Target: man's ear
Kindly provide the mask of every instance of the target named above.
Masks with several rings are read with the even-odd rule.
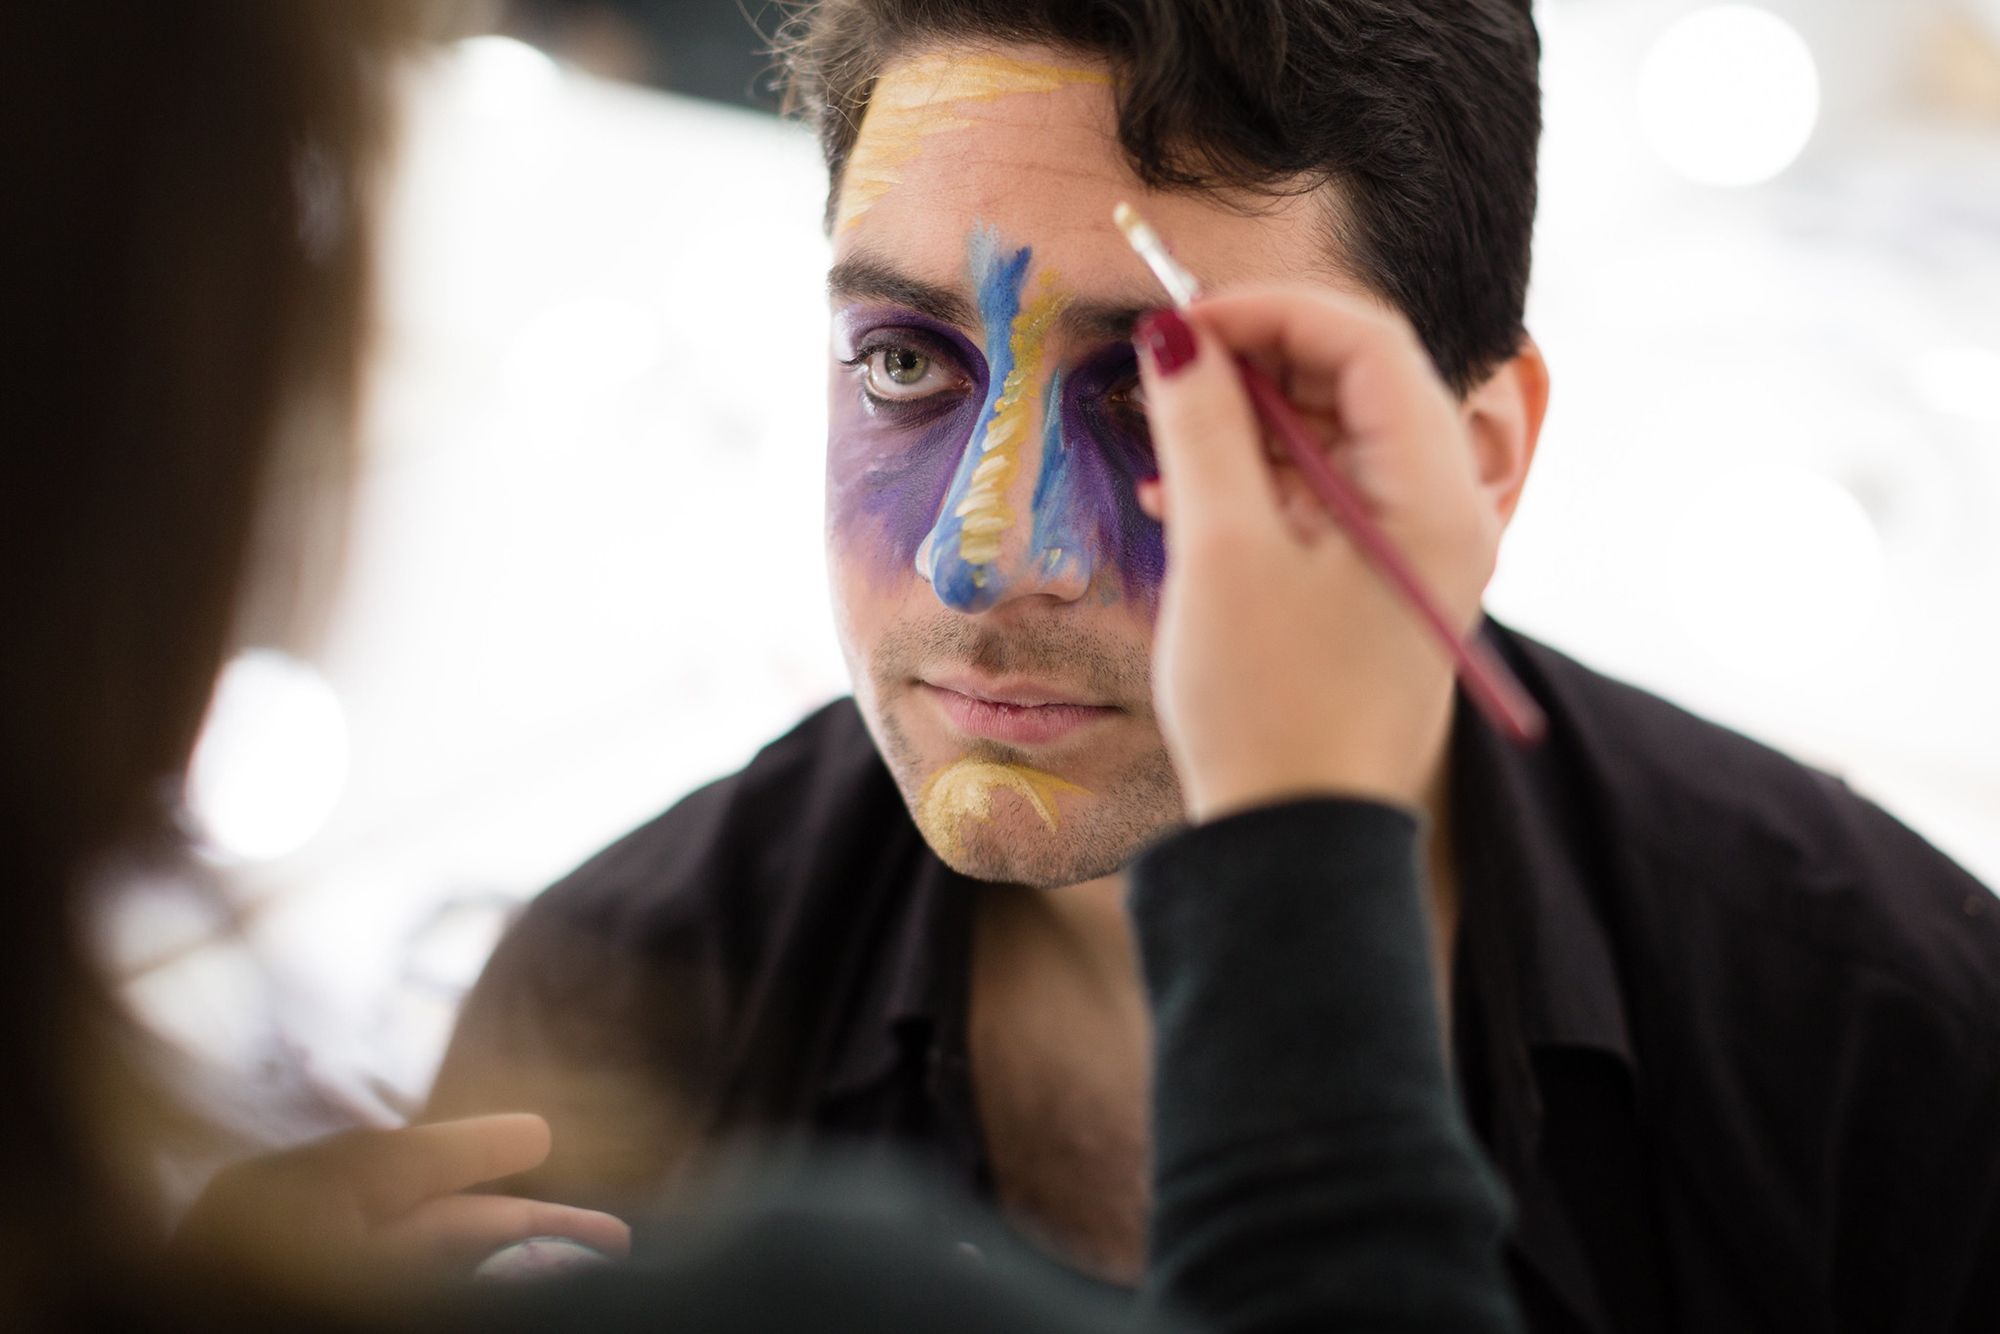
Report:
[[[1460,409],[1477,454],[1477,465],[1482,487],[1503,525],[1511,521],[1535,454],[1549,398],[1550,380],[1547,365],[1532,337],[1524,336],[1517,353],[1465,396]]]

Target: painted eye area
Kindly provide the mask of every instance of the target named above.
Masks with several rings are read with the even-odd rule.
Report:
[[[866,343],[846,363],[860,377],[862,392],[877,406],[909,405],[964,391],[969,383],[957,367],[927,346],[904,339],[889,338]]]
[[[1107,362],[1101,362],[1087,371],[1083,386],[1089,405],[1087,410],[1112,437],[1124,440],[1142,450],[1150,450],[1150,434],[1145,393],[1135,360],[1127,353],[1120,353]]]
[[[1156,472],[1144,390],[1135,354],[1130,344],[1119,343],[1083,360],[1065,387],[1065,431],[1073,440],[1089,440],[1108,460],[1139,478]]]
[[[1146,420],[1146,402],[1143,384],[1135,374],[1106,391],[1104,400],[1109,410],[1144,430]]]

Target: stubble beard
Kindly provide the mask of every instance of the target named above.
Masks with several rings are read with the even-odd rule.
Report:
[[[867,688],[859,700],[866,723],[925,841],[951,868],[977,880],[1053,889],[1098,879],[1118,871],[1143,849],[1182,822],[1184,808],[1178,781],[1152,719],[1148,662],[1129,647],[1075,627],[1033,626],[997,630],[964,619],[890,629],[865,664]],[[1117,702],[1128,714],[1109,723],[1129,733],[1142,730],[1149,742],[1109,780],[1089,781],[1090,795],[1062,799],[1059,825],[1049,830],[1018,798],[1004,792],[993,795],[993,819],[961,821],[950,827],[934,827],[920,799],[940,767],[966,759],[1039,769],[1046,763],[1029,752],[995,742],[972,741],[950,756],[927,755],[901,722],[898,711],[915,706],[911,682],[922,670],[948,664],[992,674],[1039,677],[1086,689],[1093,698]]]

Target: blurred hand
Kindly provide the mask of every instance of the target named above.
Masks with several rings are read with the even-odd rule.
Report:
[[[547,1157],[552,1143],[547,1122],[531,1113],[482,1116],[384,1131],[357,1131],[237,1164],[221,1172],[196,1203],[174,1238],[173,1250],[184,1259],[271,1269],[302,1282],[333,1281],[349,1286],[413,1279],[462,1277],[492,1251],[534,1236],[565,1236],[613,1257],[629,1251],[629,1227],[611,1214],[506,1196],[463,1194],[468,1188],[533,1168]]]
[[[1469,633],[1494,564],[1502,522],[1482,493],[1475,453],[1459,410],[1406,322],[1377,308],[1317,290],[1277,289],[1209,297],[1181,317],[1168,310],[1147,318],[1139,330],[1144,393],[1162,476],[1141,488],[1140,503],[1164,522],[1169,566],[1161,597],[1154,658],[1155,702],[1193,821],[1202,822],[1244,808],[1302,795],[1335,793],[1417,805],[1448,738],[1453,680],[1450,660],[1419,619],[1365,559],[1291,465],[1267,446],[1234,362],[1241,354],[1268,370],[1454,622]]]

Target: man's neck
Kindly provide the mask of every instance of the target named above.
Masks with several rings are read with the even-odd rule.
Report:
[[[1150,1065],[1149,1025],[1121,877],[1109,877],[1053,890],[990,886],[979,889],[968,1033],[977,1109],[1000,1202],[1024,1228],[1086,1271],[1115,1282],[1136,1282],[1144,1257],[1146,1107]]]
[[[1001,1202],[1022,1224],[1087,1271],[1118,1282],[1135,1282],[1143,1260],[1147,1088],[1150,1080],[1150,1026],[1124,876],[1115,875],[1054,889],[990,886],[979,891],[969,1032],[976,1099]],[[1457,916],[1456,881],[1449,839],[1448,775],[1442,758],[1424,794],[1429,833],[1427,862],[1441,1002],[1448,1002],[1448,958]]]
[[[1052,922],[1060,924],[1066,935],[1096,958],[1109,962],[1130,956],[1132,934],[1126,906],[1129,881],[1122,871],[1096,879],[1052,890],[1028,891],[1042,896],[1044,910]]]
[[[981,938],[993,956],[1025,962],[1027,955],[1041,956],[1041,967],[1052,967],[1076,981],[1072,995],[1088,994],[1105,1009],[1137,1014],[1144,1006],[1135,934],[1127,909],[1128,880],[1122,872],[1073,885],[1043,889],[1011,888],[989,892],[981,911]]]

